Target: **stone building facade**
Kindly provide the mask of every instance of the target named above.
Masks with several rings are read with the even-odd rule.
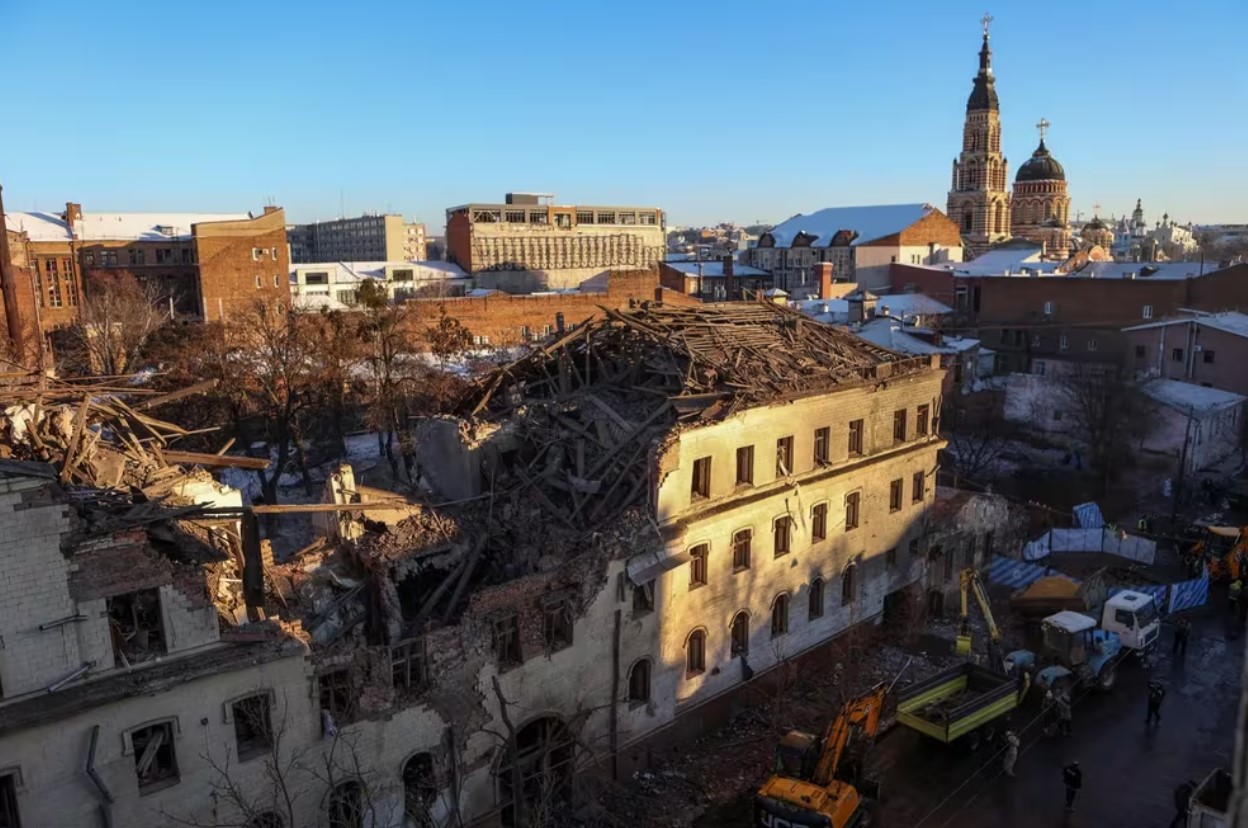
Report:
[[[960,226],[968,258],[978,255],[994,244],[1009,238],[1011,231],[1011,203],[1007,189],[1008,161],[1001,151],[1001,128],[999,102],[991,62],[991,50],[989,44],[989,17],[985,14],[978,71],[967,103],[961,153],[953,163],[951,187],[948,196],[946,214]]]
[[[576,288],[603,278],[610,269],[633,269],[653,267],[664,258],[666,245],[663,210],[653,207],[560,206],[549,203],[552,197],[509,192],[503,204],[468,204],[447,209],[446,239],[447,259],[475,277],[479,286],[520,293],[560,288]]]

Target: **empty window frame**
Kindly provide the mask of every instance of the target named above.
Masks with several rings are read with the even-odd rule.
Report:
[[[595,213],[591,210],[578,210],[576,213],[576,220],[577,224],[586,224],[591,225],[595,223]]]
[[[904,409],[894,411],[893,430],[893,437],[894,443],[900,443],[906,441],[907,411]]]
[[[634,663],[629,673],[628,680],[628,701],[634,705],[639,705],[650,701],[651,691],[651,663],[649,659],[643,658]]]
[[[825,583],[822,578],[816,577],[811,582],[808,595],[808,617],[810,621],[824,616],[825,590]]]
[[[415,691],[422,689],[428,684],[428,666],[424,638],[418,638],[408,641],[402,642],[391,647],[392,686],[396,689]]]
[[[17,773],[0,774],[0,828],[20,828],[21,824],[17,801],[18,777]]]
[[[924,500],[925,494],[925,471],[918,471],[913,474],[912,481],[912,502],[918,503]]]
[[[1202,359],[1203,363],[1208,364],[1213,364],[1215,361],[1215,351],[1206,349],[1202,353]]]
[[[929,432],[930,412],[930,407],[928,404],[918,405],[916,412],[915,433],[916,437],[922,437],[927,436]]]
[[[1177,362],[1182,362],[1184,358],[1184,348],[1172,348],[1172,361]]]
[[[349,721],[354,712],[355,704],[355,691],[348,668],[343,667],[324,671],[318,677],[319,699],[321,710],[327,712],[338,722]]]
[[[850,422],[848,426],[848,452],[851,457],[860,456],[864,453],[864,422],[861,418]]]
[[[773,600],[771,616],[771,636],[776,638],[787,633],[789,628],[789,594],[781,593]]]
[[[789,516],[782,516],[775,519],[773,523],[774,545],[774,557],[778,558],[788,554],[791,550],[792,520]]]
[[[847,532],[857,529],[859,525],[861,496],[860,492],[851,492],[845,496],[845,529]]]
[[[827,465],[830,461],[830,427],[823,427],[815,430],[814,437],[813,460],[816,466]]]
[[[363,786],[358,780],[347,780],[336,785],[330,793],[328,808],[329,824],[330,828],[364,828],[366,811]]]
[[[903,505],[904,489],[904,483],[902,479],[898,478],[890,482],[889,493],[889,509],[890,513],[900,511]]]
[[[709,547],[707,544],[700,544],[690,549],[690,561],[689,565],[690,579],[690,590],[707,584]]]
[[[412,821],[407,824],[426,825],[433,824],[430,810],[437,799],[439,790],[432,753],[422,752],[413,755],[405,762],[402,771],[405,815]]]
[[[517,614],[513,613],[504,613],[494,617],[491,622],[494,653],[500,667],[505,668],[516,666],[522,662],[520,633]]]
[[[749,613],[742,609],[733,618],[730,630],[730,653],[731,657],[747,656],[749,651]]]
[[[897,547],[886,549],[885,558],[886,568],[894,568],[897,564]]]
[[[786,477],[793,473],[793,436],[787,436],[778,439],[776,443],[776,468],[775,472],[777,477]]]
[[[556,652],[572,645],[574,629],[570,596],[566,594],[552,594],[544,597],[542,601],[543,627],[543,639],[547,652]]]
[[[842,606],[848,606],[856,599],[857,579],[857,566],[852,564],[844,571],[842,578]]]
[[[811,512],[811,538],[813,544],[827,539],[828,508],[828,504],[826,502],[813,505]]]
[[[267,691],[245,697],[231,703],[229,709],[234,732],[238,760],[242,761],[269,753],[274,743],[274,736],[272,728],[271,696]]]
[[[691,480],[691,497],[696,498],[709,498],[711,487],[711,462],[712,458],[708,456],[696,459],[693,464]]]
[[[127,667],[132,663],[163,655],[166,650],[158,588],[152,588],[108,597],[105,602],[114,654],[115,666]]]
[[[650,581],[643,584],[633,586],[633,612],[635,616],[652,612],[654,608],[654,581]]]
[[[734,572],[744,571],[750,568],[752,551],[752,529],[744,529],[736,532],[733,536],[732,546],[733,550],[733,566]]]
[[[510,223],[518,223],[522,224],[526,222],[526,211],[522,210],[509,210],[504,212],[504,221]]]
[[[177,783],[180,779],[174,742],[175,723],[172,719],[137,728],[129,733],[129,746],[133,755],[139,792],[141,796]]]
[[[704,630],[699,629],[691,632],[686,640],[686,677],[692,677],[702,674],[705,670],[706,634]]]
[[[738,447],[736,453],[736,477],[735,481],[737,485],[753,485],[754,461],[754,445]]]

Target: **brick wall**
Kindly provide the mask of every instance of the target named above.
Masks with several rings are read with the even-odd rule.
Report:
[[[199,284],[202,301],[201,311],[206,322],[248,312],[257,301],[274,301],[289,302],[289,254],[286,237],[284,211],[280,208],[266,208],[264,214],[248,220],[199,223],[192,228],[199,271]]]
[[[1248,396],[1248,338],[1192,323],[1172,325],[1125,332],[1125,366],[1132,375],[1149,372],[1171,379],[1188,381]],[[1193,353],[1194,345],[1202,349]]]
[[[446,230],[446,260],[456,264],[466,272],[473,273],[473,264],[471,254],[472,224],[466,211],[460,211],[450,214],[447,219]]]
[[[571,326],[601,316],[601,306],[618,309],[627,307],[630,301],[661,301],[672,304],[693,305],[700,304],[699,300],[674,291],[662,289],[655,271],[610,271],[607,292],[578,294],[516,295],[502,293],[481,297],[463,297],[444,299],[412,300],[407,305],[418,308],[417,316],[422,323],[431,324],[436,322],[441,308],[447,315],[457,319],[475,336],[488,339],[488,344],[496,346],[513,344],[523,341],[523,328],[527,327],[532,336],[540,336],[547,325],[555,329],[558,314],[562,314],[565,325]]]

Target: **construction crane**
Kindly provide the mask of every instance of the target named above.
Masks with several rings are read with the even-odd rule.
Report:
[[[900,675],[886,686],[881,682],[869,691],[845,703],[836,719],[831,722],[821,738],[801,731],[790,731],[781,741],[777,749],[776,770],[756,793],[754,809],[756,826],[823,826],[827,828],[848,828],[859,825],[865,816],[864,798],[878,795],[878,787],[862,778],[866,753],[878,731],[879,721],[885,698]]]
[[[984,617],[989,632],[988,653],[988,660],[991,667],[996,670],[1002,669],[1000,647],[1001,635],[977,571],[971,567],[960,571],[960,610],[961,624],[956,643],[955,651],[958,655],[969,656],[972,649],[972,638],[969,621],[969,604],[968,593],[973,593]]]

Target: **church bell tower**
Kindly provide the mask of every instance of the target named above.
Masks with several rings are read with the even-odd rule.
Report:
[[[947,202],[947,215],[959,224],[968,258],[978,255],[994,244],[1010,237],[1010,199],[1007,188],[1008,163],[1002,154],[999,103],[992,69],[989,28],[992,18],[987,13],[981,21],[983,26],[982,45],[979,54],[979,70],[973,81],[973,88],[967,103],[961,154],[953,162],[952,183]]]

